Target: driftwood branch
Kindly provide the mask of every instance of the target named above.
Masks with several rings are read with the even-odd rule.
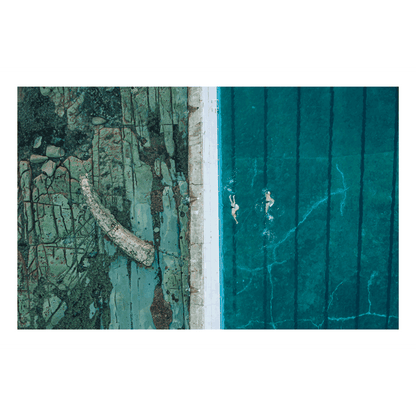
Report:
[[[112,242],[122,249],[125,253],[136,261],[142,263],[146,266],[151,266],[154,260],[155,249],[151,243],[140,239],[133,234],[121,225],[110,212],[109,210],[104,207],[94,189],[90,186],[88,177],[87,175],[80,177],[81,188],[87,204],[98,224],[105,234],[109,237]]]

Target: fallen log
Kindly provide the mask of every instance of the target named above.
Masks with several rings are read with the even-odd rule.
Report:
[[[80,185],[88,207],[105,235],[126,254],[136,261],[150,267],[154,260],[155,250],[151,242],[142,240],[137,237],[120,224],[110,212],[101,202],[95,190],[90,186],[89,182],[88,175],[80,176]]]

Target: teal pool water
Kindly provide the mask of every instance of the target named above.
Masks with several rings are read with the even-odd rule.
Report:
[[[256,88],[236,88],[219,88],[220,254],[222,327],[228,329],[398,329],[398,88]]]

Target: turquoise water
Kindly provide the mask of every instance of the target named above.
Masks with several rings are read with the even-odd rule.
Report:
[[[255,88],[219,88],[220,227],[222,327],[229,329],[340,329],[398,328],[398,88]],[[234,197],[239,208],[234,219],[231,205]],[[266,195],[272,199],[267,204]]]

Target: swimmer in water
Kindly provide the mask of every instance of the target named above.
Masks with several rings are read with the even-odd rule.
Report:
[[[269,191],[265,193],[266,201],[265,209],[266,215],[269,209],[274,203],[275,202],[274,199],[272,199],[270,195],[270,191]]]
[[[231,213],[237,224],[238,224],[238,222],[236,217],[236,213],[239,208],[238,204],[235,203],[235,196],[234,194],[232,198],[230,194],[229,198],[231,203]]]

